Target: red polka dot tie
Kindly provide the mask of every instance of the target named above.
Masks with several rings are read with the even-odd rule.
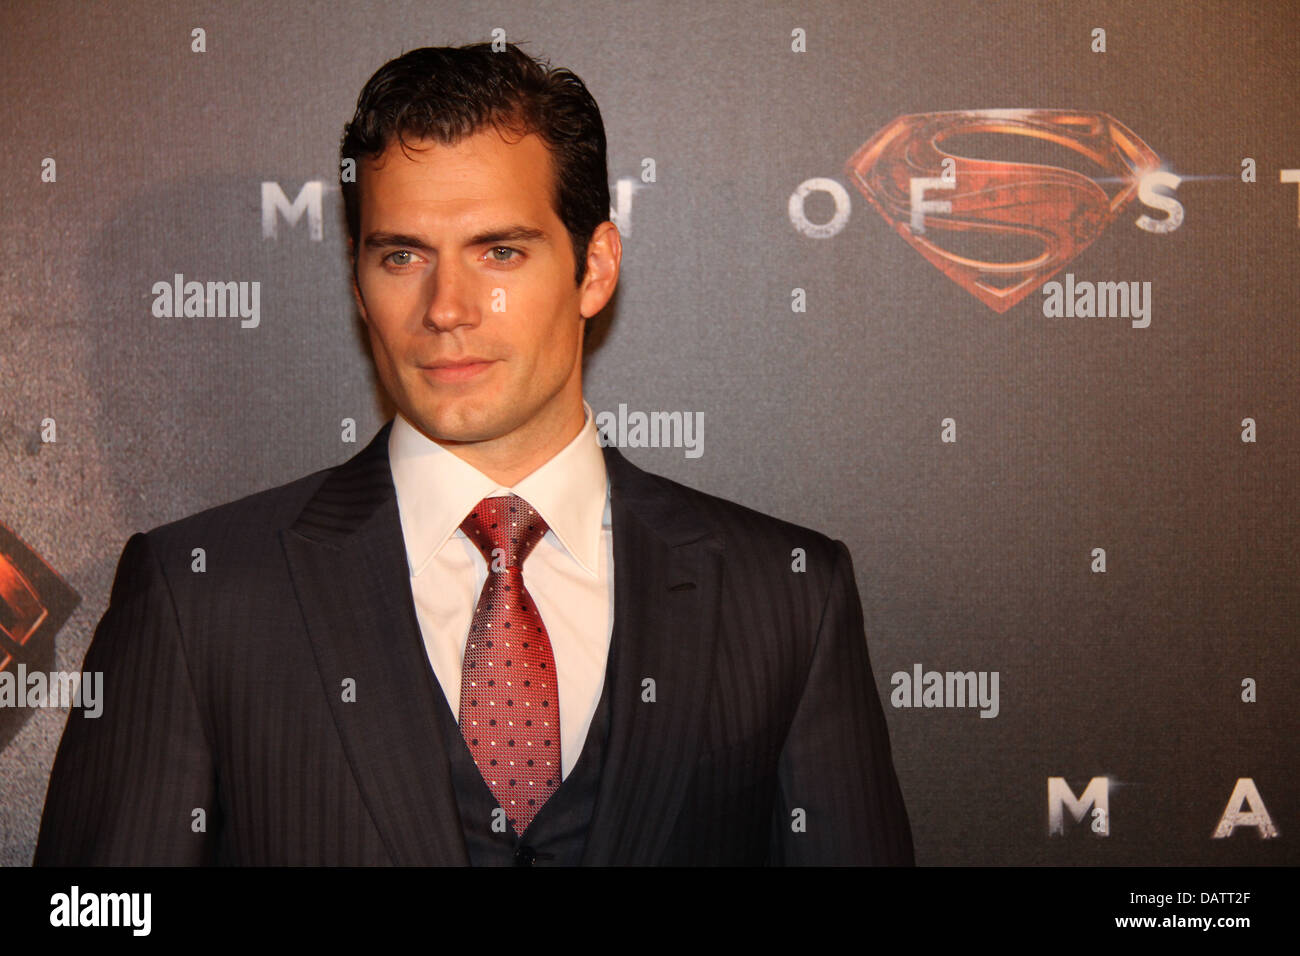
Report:
[[[539,514],[522,498],[512,495],[483,499],[459,526],[487,560],[488,574],[472,620],[464,654],[459,713],[460,728],[480,772],[518,835],[523,835],[532,819],[561,783],[560,730],[555,664],[549,637],[532,598],[523,583],[522,564],[549,528]]]

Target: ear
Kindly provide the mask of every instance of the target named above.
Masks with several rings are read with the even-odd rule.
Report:
[[[621,268],[621,236],[613,222],[607,220],[596,227],[586,249],[586,271],[581,285],[580,300],[580,312],[584,319],[593,317],[608,303],[616,288]]]

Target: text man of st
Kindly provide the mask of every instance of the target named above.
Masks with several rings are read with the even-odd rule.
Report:
[[[872,674],[850,554],[840,542],[644,472],[599,442],[581,379],[584,325],[610,301],[619,276],[622,244],[609,215],[605,136],[597,106],[576,75],[544,68],[516,47],[415,50],[385,65],[365,86],[341,147],[360,174],[345,190],[356,291],[381,381],[400,413],[357,456],[338,467],[130,538],[84,667],[105,672],[105,708],[98,720],[71,715],[53,771],[36,857],[37,863],[248,864],[674,864],[911,863],[911,836]],[[191,570],[194,548],[206,550],[205,572]]]

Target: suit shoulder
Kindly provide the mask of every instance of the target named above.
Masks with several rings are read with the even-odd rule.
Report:
[[[312,496],[335,469],[329,468],[299,478],[192,514],[155,527],[145,534],[157,544],[168,544],[217,532],[224,538],[233,535],[257,536],[263,534],[275,535],[279,530],[289,526]]]
[[[167,523],[136,537],[147,544],[165,566],[189,567],[196,548],[209,557],[219,553],[221,558],[214,566],[253,582],[259,574],[272,572],[282,566],[281,532],[299,525],[304,514],[323,501],[326,513],[337,500],[360,502],[362,506],[372,508],[393,496],[387,453],[391,423],[380,428],[368,444],[349,459],[278,486],[257,492]],[[207,569],[211,574],[215,568],[209,560]]]
[[[204,556],[204,569],[214,576],[226,578],[241,584],[253,584],[277,566],[279,531],[288,525],[334,469],[326,469],[287,483],[227,502],[131,535],[120,553],[111,591],[109,606],[119,606],[133,598],[147,600],[164,579],[175,597],[178,588],[183,592],[193,576],[184,572],[195,569],[194,563],[200,549]]]
[[[852,557],[844,543],[812,528],[768,514],[747,505],[685,485],[668,478],[628,467],[624,458],[613,463],[613,479],[621,482],[625,508],[641,519],[639,523],[671,545],[696,545],[713,551],[720,559],[723,612],[729,619],[763,620],[770,634],[782,634],[796,646],[810,650],[830,607],[850,608],[858,602]],[[614,530],[616,551],[618,530]]]
[[[819,553],[833,555],[838,545],[834,538],[817,530],[763,512],[735,501],[697,489],[661,475],[633,467],[643,482],[657,494],[676,500],[714,530],[726,547],[778,546],[803,549],[810,554]]]

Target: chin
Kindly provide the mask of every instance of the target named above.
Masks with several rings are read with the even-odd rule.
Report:
[[[488,440],[497,437],[509,428],[497,416],[466,408],[445,407],[437,409],[414,410],[410,413],[404,412],[412,423],[422,430],[428,437],[445,442],[472,442]]]

